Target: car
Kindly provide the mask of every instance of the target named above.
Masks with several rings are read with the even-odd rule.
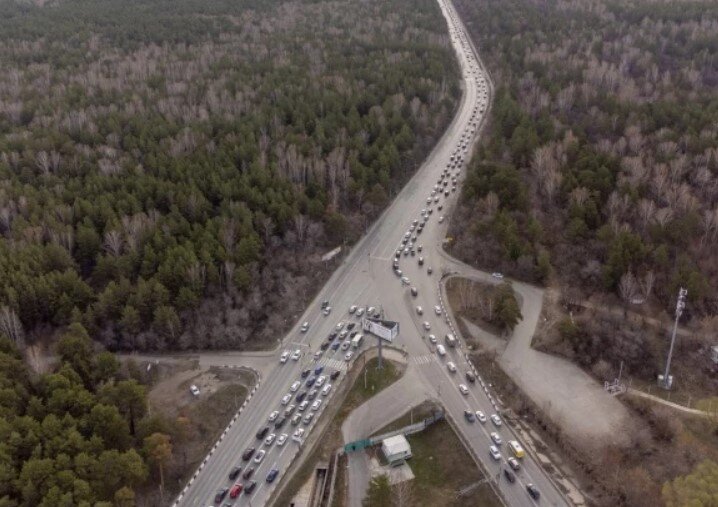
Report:
[[[355,305],[353,305],[349,307],[348,313],[350,314],[354,314],[356,312],[357,308],[357,306]]]
[[[300,414],[296,414],[291,420],[291,425],[293,426],[297,426],[301,421],[301,416]]]
[[[474,413],[470,410],[466,410],[465,409],[464,414],[465,417],[468,422],[473,423],[475,419]]]
[[[514,457],[510,457],[506,459],[509,465],[514,471],[518,471],[520,468],[520,464],[518,460]]]
[[[314,374],[317,375],[321,374],[323,372],[324,368],[323,366],[317,366],[314,370]]]
[[[410,291],[413,297],[417,297],[418,295],[418,291],[416,287],[411,287]]]
[[[434,307],[434,311],[437,316],[440,316],[442,312],[441,307],[437,305],[437,306]]]
[[[316,387],[320,387],[324,384],[326,380],[326,376],[324,375],[320,375],[317,379],[316,384],[315,382]]]
[[[439,223],[443,223],[444,219],[443,215],[442,217],[441,215],[438,220]]]
[[[431,275],[433,273],[433,269],[430,267],[428,267],[427,270],[427,274]]]
[[[268,421],[271,422],[275,421],[279,415],[279,413],[276,409],[275,411],[271,412],[268,418]]]
[[[293,433],[292,440],[299,443],[303,442],[302,441],[302,438],[305,432],[305,428],[299,428]]]
[[[448,369],[451,373],[455,373],[457,370],[456,365],[452,362],[451,361],[447,363],[447,367]]]
[[[502,444],[504,442],[503,441],[500,435],[496,432],[491,432],[490,435],[491,440],[497,445],[497,446]]]
[[[282,397],[281,402],[282,405],[286,405],[290,402],[292,398],[292,394],[288,393]]]
[[[300,403],[297,410],[301,412],[302,412],[306,409],[309,404],[309,402],[305,400]]]
[[[435,335],[431,334],[428,335],[428,336],[430,343],[435,344],[437,343],[437,339]]]
[[[283,364],[287,362],[290,356],[290,352],[288,350],[284,350],[286,351],[283,351],[280,357],[280,363]]]
[[[305,378],[311,373],[311,369],[304,369],[301,374],[301,378]]]
[[[406,285],[410,285],[410,279],[407,277],[404,276],[401,278],[402,284]]]
[[[300,330],[304,333],[308,331],[309,327],[309,322],[305,321],[301,326]]]
[[[324,316],[326,316],[330,315],[332,308],[331,306],[327,306],[322,312]]]
[[[283,446],[286,441],[288,437],[289,436],[285,433],[283,433],[277,437],[276,441],[276,445],[279,446]]]
[[[229,494],[230,498],[235,499],[241,492],[243,488],[243,485],[238,482],[234,484],[230,490]]]
[[[330,392],[332,388],[332,384],[329,384],[325,385],[321,392],[322,396],[327,396]]]
[[[276,439],[276,434],[274,433],[270,433],[264,440],[264,444],[265,446],[269,446],[273,444],[275,439]]]
[[[224,488],[219,489],[216,494],[214,500],[215,503],[220,503],[225,497],[228,494],[229,490],[227,487],[222,487]]]
[[[489,453],[492,458],[497,461],[501,460],[501,454],[498,449],[497,447],[493,445],[489,447]]]
[[[319,349],[321,350],[316,351],[313,356],[315,361],[316,360],[317,360],[322,356],[324,349]]]
[[[536,487],[534,484],[530,483],[526,485],[526,487],[527,491],[531,497],[535,500],[538,500],[540,497],[540,492]]]
[[[403,273],[400,269],[397,269],[396,268],[395,273],[398,277],[402,277]]]
[[[282,427],[286,420],[286,418],[285,416],[281,416],[275,421],[274,425],[275,429],[278,429]]]
[[[253,462],[258,464],[261,463],[266,454],[266,451],[264,450],[260,450],[254,458]]]
[[[330,374],[330,378],[331,380],[335,380],[340,376],[341,372],[340,370],[335,370]]]
[[[334,351],[338,350],[341,344],[341,343],[337,341],[337,342],[332,343],[331,347],[330,348]]]
[[[249,461],[253,455],[256,449],[253,447],[249,447],[243,452],[242,457],[243,461]]]
[[[195,396],[199,396],[200,395],[200,391],[198,387],[194,384],[190,386],[190,390],[191,394]]]
[[[516,478],[514,474],[510,469],[504,467],[503,472],[503,473],[505,477],[510,483],[514,483],[516,480]]]
[[[466,385],[462,384],[459,384],[458,388],[463,395],[468,395],[469,391]]]
[[[356,323],[352,322],[346,325],[347,328],[350,332],[356,325]]]
[[[474,373],[470,371],[466,371],[465,376],[468,382],[473,383],[475,382],[475,377]]]
[[[301,403],[307,395],[307,391],[303,391],[299,393],[298,393],[296,397],[296,402]]]
[[[498,272],[493,272],[491,276],[498,279],[503,279],[504,275],[503,274]]]
[[[349,338],[352,338],[358,334],[358,330],[354,330],[349,334]]]
[[[349,351],[345,354],[344,358],[345,362],[346,360],[347,362],[351,360],[353,356],[353,351]]]
[[[485,414],[480,410],[477,410],[476,413],[477,420],[483,424],[484,423],[486,423],[487,419]]]
[[[423,328],[428,331],[429,330],[431,329],[430,323],[428,321],[424,321],[423,324]]]
[[[285,409],[284,414],[284,416],[287,417],[291,415],[294,411],[296,408],[297,407],[293,404],[291,404]]]
[[[502,425],[502,421],[500,417],[496,414],[492,414],[490,417],[492,421],[495,426],[499,427]]]
[[[267,483],[271,483],[275,480],[279,473],[279,470],[275,468],[272,468],[268,473],[266,477],[266,481]]]
[[[300,349],[296,349],[292,354],[291,358],[293,359],[291,360],[297,361],[299,360],[301,356],[301,352]]]
[[[303,422],[308,425],[309,424],[310,424],[314,416],[314,412],[309,411],[305,416],[304,415]]]
[[[355,315],[358,317],[361,317],[364,313],[364,308],[357,308]]]
[[[424,262],[424,258],[420,256],[418,259],[418,264],[419,266],[423,266]]]
[[[320,351],[324,351],[328,349],[329,347],[329,343],[325,342],[320,345]]]
[[[255,467],[251,467],[247,468],[243,475],[244,480],[245,479],[249,479],[253,474],[255,469],[253,468]]]
[[[321,406],[322,402],[322,399],[316,399],[312,404],[309,410],[318,411]]]
[[[312,375],[312,376],[309,377],[305,383],[305,384],[307,387],[311,387],[315,382],[316,381],[316,377]]]
[[[245,487],[244,491],[245,495],[249,495],[253,492],[256,487],[256,481],[250,481]]]
[[[308,394],[307,396],[307,400],[312,400],[316,398],[318,391],[317,389],[311,389]]]
[[[256,435],[257,439],[260,440],[264,438],[268,432],[269,431],[269,427],[267,425],[259,430],[258,431]]]
[[[234,480],[238,477],[242,470],[242,466],[237,466],[233,467],[228,476],[230,480]]]
[[[416,313],[419,315],[423,315],[423,310],[421,306],[417,306],[416,309]]]
[[[347,350],[349,347],[351,342],[348,339],[341,344],[341,349],[343,350]]]
[[[367,314],[373,314],[376,310],[376,308],[372,306],[371,306],[366,309]]]
[[[301,382],[300,381],[296,381],[291,384],[290,389],[291,392],[296,392],[299,388],[301,386]]]

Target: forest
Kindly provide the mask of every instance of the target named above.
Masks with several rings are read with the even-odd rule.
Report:
[[[412,173],[453,116],[459,94],[458,73],[442,16],[435,0],[384,2],[213,0],[61,0],[31,4],[0,0],[0,294],[0,330],[19,346],[53,336],[70,323],[80,323],[92,337],[111,350],[144,350],[267,347],[289,326],[332,268],[318,261],[327,250],[354,242]]]
[[[453,253],[490,271],[499,270],[523,280],[545,284],[554,281],[570,290],[576,302],[596,293],[611,294],[626,304],[645,301],[671,311],[680,285],[688,289],[687,319],[718,314],[718,258],[715,254],[718,235],[718,5],[713,1],[601,0],[596,1],[458,0],[457,5],[491,74],[495,89],[488,132],[472,161],[455,222]]]

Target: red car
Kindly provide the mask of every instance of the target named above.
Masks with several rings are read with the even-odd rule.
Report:
[[[243,487],[243,485],[239,482],[234,484],[229,493],[230,498],[237,498],[242,491]]]

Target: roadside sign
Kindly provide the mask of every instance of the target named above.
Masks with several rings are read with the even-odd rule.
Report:
[[[376,319],[365,317],[362,321],[362,329],[367,332],[372,334],[386,341],[391,342],[395,339],[399,331],[399,322]]]

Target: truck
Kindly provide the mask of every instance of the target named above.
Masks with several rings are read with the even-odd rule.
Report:
[[[363,341],[363,334],[360,333],[358,334],[352,338],[351,343],[353,347],[355,349],[360,347]]]
[[[451,347],[455,347],[457,343],[457,339],[456,338],[453,334],[449,333],[447,333],[445,337],[445,341],[448,346]]]

